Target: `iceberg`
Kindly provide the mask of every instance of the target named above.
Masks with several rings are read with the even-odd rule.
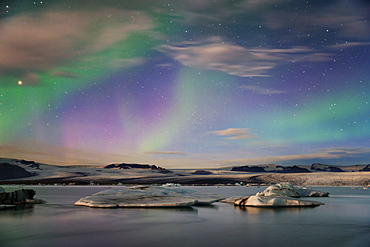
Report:
[[[314,201],[304,200],[299,199],[290,197],[276,196],[253,196],[247,197],[240,199],[236,200],[233,205],[241,206],[262,207],[315,207],[320,205],[324,205],[323,203]]]
[[[303,188],[299,188],[292,185],[291,183],[287,182],[283,182],[267,187],[263,192],[259,192],[255,195],[260,196],[286,196],[295,198],[306,197],[325,197],[329,196],[329,192],[325,192]]]
[[[256,195],[234,199],[234,205],[240,206],[263,207],[313,207],[321,205],[325,205],[321,202],[298,199],[301,197],[321,197],[328,196],[330,192],[324,192],[303,188],[298,188],[294,186],[288,182],[283,182],[278,184],[272,185],[268,187],[262,192],[257,192]],[[229,202],[232,200],[228,200],[225,202]]]
[[[189,207],[195,205],[209,205],[222,199],[224,199],[213,195],[201,194],[188,190],[174,188],[150,186],[134,186],[118,190],[105,190],[85,197],[78,200],[74,205],[79,206],[84,206],[96,208],[143,207]]]
[[[180,187],[181,185],[177,183],[167,183],[162,185],[164,187]]]
[[[310,189],[306,188],[296,188],[297,192],[299,193],[301,197],[328,197],[330,193],[328,192],[326,192],[315,190]]]
[[[33,198],[36,193],[36,191],[32,189],[25,189],[17,190],[10,192],[5,192],[5,191],[1,186],[0,188],[0,204],[5,208],[4,204],[5,205],[27,204],[37,204],[44,203],[44,201],[39,199]]]

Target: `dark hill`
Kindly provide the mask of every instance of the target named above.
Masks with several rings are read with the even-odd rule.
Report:
[[[310,173],[311,171],[307,170],[309,169],[299,167],[295,165],[292,166],[284,167],[283,166],[281,170],[277,170],[276,172],[281,173]]]
[[[28,167],[40,170],[42,170],[39,165],[40,164],[38,164],[34,161],[18,160],[18,164],[19,163],[23,165],[28,166]]]
[[[148,169],[156,171],[160,173],[171,173],[173,172],[166,169],[155,165],[141,164],[134,164],[122,163],[120,164],[111,164],[104,167],[104,169]]]
[[[14,165],[7,163],[3,162],[1,163],[0,164],[0,180],[13,179],[20,178],[24,178],[33,176],[36,174],[31,173],[20,167],[16,165]]]
[[[204,170],[197,170],[191,174],[198,175],[209,175],[214,174],[212,172]]]
[[[263,167],[255,166],[250,166],[252,167],[246,166],[242,166],[238,167],[234,167],[230,170],[232,171],[236,171],[249,172],[255,172],[259,173],[262,172],[266,172],[264,168]]]
[[[263,173],[267,172],[272,173],[308,173],[312,172],[308,170],[308,169],[296,166],[297,165],[291,166],[276,166],[276,169],[267,171],[262,167],[260,166],[252,166],[250,167],[246,165],[247,166],[234,167],[230,170],[233,171],[246,172]]]
[[[331,166],[318,163],[315,163],[310,166],[310,170],[315,171],[320,171],[337,172],[345,172],[340,168],[335,166]]]
[[[367,165],[362,169],[359,171],[370,171],[370,164]]]

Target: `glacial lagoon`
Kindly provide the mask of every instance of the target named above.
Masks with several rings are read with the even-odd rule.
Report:
[[[330,192],[330,196],[314,199],[326,204],[321,206],[312,208],[244,208],[218,202],[210,206],[195,206],[187,208],[159,208],[155,209],[141,208],[128,208],[104,209],[73,206],[77,200],[88,195],[111,188],[119,189],[119,186],[3,186],[8,191],[23,188],[30,188],[36,190],[36,198],[46,200],[47,204],[26,205],[20,208],[0,211],[0,246],[8,247],[39,246],[67,247],[97,246],[249,246],[370,246],[370,189],[342,187],[322,187],[314,189]],[[204,193],[218,194],[227,197],[249,196],[263,190],[267,187],[221,186],[217,188],[212,186],[183,186],[182,188]]]

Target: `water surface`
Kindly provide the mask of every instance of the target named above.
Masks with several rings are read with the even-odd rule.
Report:
[[[0,246],[9,247],[32,246],[64,247],[83,246],[317,246],[370,246],[370,190],[333,187],[316,188],[331,193],[329,198],[309,198],[326,203],[325,205],[313,208],[264,209],[254,208],[239,208],[229,204],[217,203],[209,207],[196,207],[180,209],[136,209],[132,208],[104,209],[77,207],[72,204],[80,198],[109,188],[101,186],[26,186],[36,190],[36,198],[47,200],[46,204],[29,206],[15,210],[0,211]],[[203,187],[187,187],[182,188],[195,190],[199,192],[219,194],[226,197],[251,195],[266,188],[248,187],[224,186],[217,188],[211,186]],[[8,192],[16,187],[5,186]]]

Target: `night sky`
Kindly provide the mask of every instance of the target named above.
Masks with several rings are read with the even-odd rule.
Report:
[[[177,0],[102,0],[24,1],[10,0],[0,2],[0,157],[19,158],[60,165],[103,165],[114,162],[147,163],[169,168],[204,168],[254,164],[309,165],[315,162],[334,165],[370,164],[370,5],[367,1],[347,0],[306,1],[280,0]]]

